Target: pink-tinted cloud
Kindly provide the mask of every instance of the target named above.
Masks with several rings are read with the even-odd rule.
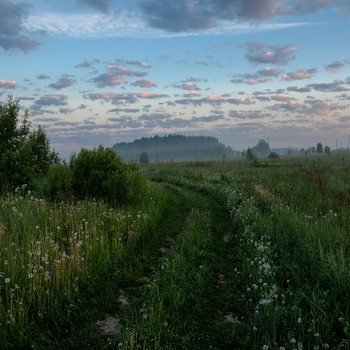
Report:
[[[0,88],[12,89],[16,88],[17,84],[17,82],[15,81],[8,81],[0,80]]]
[[[266,82],[266,80],[261,78],[258,78],[254,79],[249,79],[246,83],[250,85],[252,85]]]
[[[130,103],[134,103],[138,100],[137,99],[133,93],[129,93],[121,94],[123,93],[106,92],[103,92],[99,93],[86,93],[82,96],[86,99],[89,99],[93,101],[98,100],[107,101],[105,102],[110,102],[115,105],[127,103],[130,104]]]
[[[291,97],[287,94],[279,94],[271,96],[271,100],[282,101],[287,101],[291,99]]]
[[[266,67],[266,68],[257,72],[260,76],[269,77],[278,77],[282,72],[282,70],[281,69],[275,68]]]
[[[267,45],[261,42],[247,42],[245,48],[247,52],[246,57],[250,63],[257,65],[258,64],[270,64],[268,63],[277,64],[287,64],[291,60],[295,58],[294,54],[298,49],[295,45],[289,44],[284,45],[286,46],[276,45]]]
[[[183,97],[191,97],[189,98],[193,97],[197,97],[201,96],[201,93],[197,91],[191,91],[188,93],[183,95]]]
[[[224,98],[216,96],[208,96],[203,99],[205,101],[215,102],[220,101],[224,101]]]
[[[313,68],[312,69],[304,70],[300,70],[283,75],[282,80],[287,81],[297,80],[310,79],[317,71],[317,69]]]
[[[167,97],[169,96],[165,94],[159,94],[147,92],[139,92],[138,94],[137,92],[137,96],[140,98],[153,99]]]
[[[157,86],[156,81],[157,80],[139,80],[132,84],[134,86],[138,86],[144,88],[148,88],[155,87]]]
[[[196,90],[200,90],[198,86],[197,87],[196,83],[190,82],[184,82],[186,83],[182,83],[181,88],[185,90],[189,90],[192,91]]]
[[[342,68],[344,67],[344,63],[339,62],[339,61],[335,62],[334,62],[325,66],[325,69],[330,72],[332,73],[336,73],[337,72]]]

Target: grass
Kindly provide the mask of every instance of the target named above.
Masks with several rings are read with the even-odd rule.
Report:
[[[161,164],[144,166],[143,171],[152,182],[150,194],[140,205],[114,209],[101,202],[94,201],[50,203],[37,198],[23,187],[14,194],[2,195],[0,210],[0,348],[45,348],[196,349],[350,349],[350,238],[348,229],[350,225],[350,158],[348,153],[325,155],[301,155],[281,157],[277,166],[258,166],[244,160]],[[95,322],[106,313],[119,316],[122,331],[114,336],[103,337]],[[123,308],[117,300],[121,288],[125,291],[129,304]]]

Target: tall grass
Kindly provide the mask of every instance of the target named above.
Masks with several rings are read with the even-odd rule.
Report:
[[[169,182],[221,198],[231,216],[236,247],[233,252],[239,262],[236,266],[232,266],[236,279],[233,290],[237,314],[244,318],[244,322],[236,326],[232,333],[232,343],[241,348],[248,349],[313,349],[329,348],[350,349],[350,233],[350,158],[348,154],[323,157],[313,156],[283,157],[278,167],[258,164],[254,165],[242,161],[180,164],[159,170],[155,168],[148,169],[149,176],[156,181]]]
[[[15,194],[8,194],[1,197],[0,212],[0,348],[21,347],[30,344],[34,327],[43,328],[57,324],[58,319],[67,317],[79,294],[79,289],[82,284],[94,281],[131,254],[138,244],[147,237],[166,207],[167,198],[162,190],[153,186],[152,197],[145,199],[144,203],[138,206],[115,209],[100,201],[63,202],[52,204],[37,198],[24,187],[17,189]]]

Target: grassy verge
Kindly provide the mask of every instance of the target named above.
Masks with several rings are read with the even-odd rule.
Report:
[[[52,205],[34,197],[23,188],[14,195],[9,195],[1,199],[0,216],[0,320],[1,326],[0,348],[7,348],[58,348],[67,347],[72,348],[93,347],[100,341],[97,327],[94,323],[98,314],[116,307],[117,302],[111,303],[111,297],[123,279],[123,264],[139,256],[140,252],[153,240],[158,241],[155,229],[171,206],[168,192],[158,186],[153,186],[152,195],[138,206],[116,209],[110,208],[102,202],[87,201],[74,203],[64,202]]]

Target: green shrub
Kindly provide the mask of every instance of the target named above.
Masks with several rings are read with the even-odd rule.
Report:
[[[58,164],[51,166],[48,172],[47,176],[48,184],[47,193],[50,199],[59,201],[63,200],[68,199],[72,196],[72,176],[71,169],[65,164]]]
[[[101,146],[92,150],[82,149],[78,155],[73,154],[70,161],[70,165],[72,173],[72,186],[74,195],[79,199],[90,198],[103,199],[111,203],[129,203],[139,200],[147,191],[147,180],[140,172],[137,164],[133,163],[126,164],[113,150]]]

